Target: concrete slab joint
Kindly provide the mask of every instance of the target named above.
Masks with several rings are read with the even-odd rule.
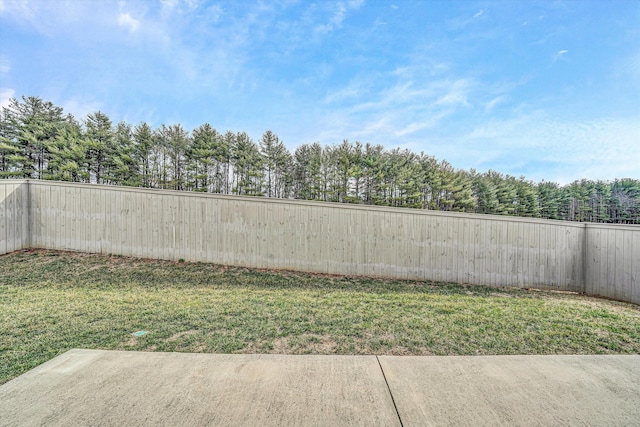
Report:
[[[389,356],[322,356],[153,353],[94,350],[71,350],[0,387],[0,426],[46,425],[51,426],[87,425],[119,426],[123,425],[222,426],[412,426],[467,425],[481,426],[546,425],[635,426],[640,418],[640,355],[622,356],[468,356],[439,357]]]

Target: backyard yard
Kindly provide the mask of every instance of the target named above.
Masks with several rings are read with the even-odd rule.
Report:
[[[0,384],[72,348],[226,353],[349,354],[440,355],[535,354],[583,354],[640,353],[640,306],[566,293],[474,286],[446,283],[355,278],[234,268],[202,263],[159,261],[111,256],[37,250],[0,255]]]

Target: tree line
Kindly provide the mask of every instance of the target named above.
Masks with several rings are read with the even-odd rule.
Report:
[[[0,177],[42,179],[228,194],[301,199],[475,213],[495,214],[576,221],[640,224],[640,180],[628,178],[608,182],[583,179],[564,186],[544,181],[538,183],[491,170],[482,173],[453,168],[448,162],[423,153],[418,154],[406,149],[386,149],[382,146],[346,140],[328,147],[317,142],[300,145],[291,153],[274,132],[267,130],[256,143],[246,132],[219,132],[208,123],[188,131],[179,123],[153,128],[144,122],[134,125],[121,121],[115,125],[103,112],[90,113],[81,122],[53,104],[36,97],[11,98],[0,117]]]

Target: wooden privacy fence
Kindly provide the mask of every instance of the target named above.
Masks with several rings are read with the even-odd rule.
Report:
[[[1,180],[0,185],[0,254],[31,247],[177,260],[181,259],[251,267],[407,279],[420,279],[500,286],[530,287],[581,292],[640,303],[640,226],[589,224],[521,218],[262,198],[255,198],[43,181]]]

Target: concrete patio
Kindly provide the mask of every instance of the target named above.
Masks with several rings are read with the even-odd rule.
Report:
[[[154,353],[90,350],[71,350],[9,382],[0,387],[0,426],[164,425],[169,426],[324,426],[533,425],[640,426],[640,355],[618,356],[482,356],[428,357],[398,356],[253,355]]]

